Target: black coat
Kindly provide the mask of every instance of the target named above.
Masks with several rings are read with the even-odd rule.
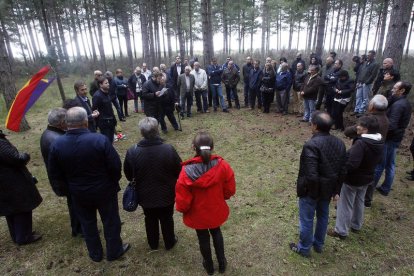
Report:
[[[49,155],[48,165],[50,181],[55,181],[59,183],[64,183],[68,188],[70,195],[82,200],[87,200],[92,199],[96,200],[105,199],[120,190],[118,181],[121,177],[121,161],[119,156],[115,149],[110,142],[104,135],[96,133],[92,133],[87,129],[78,129],[68,130],[66,134],[58,138],[52,145]]]
[[[130,90],[136,93],[137,76],[134,72],[134,74],[132,74],[128,80],[128,85]],[[141,81],[141,83],[143,86],[146,81],[146,79],[144,75],[142,74],[140,74],[139,77]],[[142,90],[139,95],[137,96],[141,96],[142,92]]]
[[[339,193],[342,182],[345,175],[344,165],[346,160],[346,148],[342,140],[327,133],[317,133],[308,141],[307,141],[303,147],[300,159],[300,167],[297,182],[297,197],[304,197],[308,196],[314,199],[321,199],[328,200],[334,195]]]
[[[374,179],[374,172],[377,164],[381,162],[383,157],[384,142],[380,139],[379,141],[372,139],[364,137],[358,137],[354,142],[351,148],[349,149],[347,154],[348,156],[346,163],[346,169],[347,173],[345,179],[345,183],[352,186],[361,186],[370,184]]]
[[[396,142],[398,143],[402,141],[405,131],[409,123],[411,116],[412,108],[408,100],[406,95],[397,98],[393,96],[389,99],[389,103],[387,112],[387,116],[389,120],[389,126],[386,140]]]
[[[145,111],[145,115],[148,117],[152,117],[157,119],[158,121],[161,110],[161,99],[155,95],[156,92],[162,90],[162,85],[158,84],[151,78],[146,82],[145,83],[143,87],[142,98],[144,101]]]
[[[148,140],[144,139],[137,144],[128,149],[124,163],[124,172],[127,179],[130,180],[135,176],[139,198],[139,204],[144,208],[154,208],[165,207],[174,204],[175,200],[175,185],[181,170],[181,159],[172,145],[162,143],[162,139]]]
[[[179,70],[177,70],[177,64],[174,63],[170,68],[170,75],[172,79],[173,83],[173,87],[175,91],[178,87],[177,82],[179,75],[183,74],[185,70],[185,65],[182,64],[182,62],[179,66],[178,64]]]
[[[65,134],[65,131],[62,130],[58,128],[52,126],[48,126],[46,130],[43,133],[40,140],[40,146],[42,155],[46,168],[48,175],[49,178],[48,162],[49,154],[51,146],[56,139]],[[50,181],[52,188],[56,195],[61,196],[66,196],[67,194],[67,190],[60,190],[61,185],[56,185],[57,183]]]
[[[96,132],[96,125],[95,118],[92,117],[92,107],[89,98],[86,103],[80,96],[76,96],[75,99],[87,112],[88,118],[88,129],[92,132]]]
[[[28,170],[26,166],[30,159],[29,154],[20,154],[16,148],[5,138],[4,134],[0,133],[0,216],[6,216],[31,211],[41,204],[42,198],[36,187],[31,174]]]

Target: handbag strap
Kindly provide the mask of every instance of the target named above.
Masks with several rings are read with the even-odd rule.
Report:
[[[131,184],[134,186],[136,186],[135,171],[135,165],[137,157],[137,144],[135,144],[134,151],[134,155],[132,167],[133,168],[132,173],[133,178],[132,179]]]

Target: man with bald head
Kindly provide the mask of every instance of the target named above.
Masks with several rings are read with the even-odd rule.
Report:
[[[250,70],[254,69],[253,68],[252,59],[249,55],[246,59],[246,63],[242,68],[243,79],[244,87],[244,106],[246,109],[249,105],[249,82]]]
[[[100,262],[103,258],[103,250],[97,225],[97,212],[99,212],[102,221],[106,243],[106,257],[109,262],[121,257],[129,248],[129,244],[123,244],[120,234],[121,228],[117,195],[120,190],[119,181],[121,177],[121,160],[111,142],[103,134],[91,133],[88,129],[88,119],[86,110],[81,107],[73,107],[66,112],[67,133],[56,139],[51,148],[48,161],[49,173],[49,178],[60,183],[66,187],[72,200],[75,213],[81,224],[85,242],[91,259],[96,262]]]
[[[138,65],[135,69],[134,74],[132,74],[128,80],[128,85],[131,91],[134,91],[134,112],[138,114],[138,98],[141,98],[142,94],[142,90],[143,86],[146,81],[146,78],[142,73],[141,69]],[[141,101],[141,109],[144,110],[144,104],[142,98]]]
[[[376,95],[377,93],[384,81],[384,76],[388,73],[392,72],[393,77],[394,75],[393,82],[397,83],[400,79],[400,75],[397,69],[395,69],[393,65],[394,65],[393,60],[392,58],[384,58],[382,67],[379,71],[375,81],[373,85],[372,91],[372,95]]]
[[[90,84],[89,92],[92,97],[93,97],[94,93],[100,88],[98,84],[98,79],[102,77],[103,75],[101,71],[99,70],[95,70],[94,73],[94,79]]]
[[[328,113],[316,111],[312,115],[311,124],[313,137],[304,144],[301,155],[299,173],[297,180],[297,195],[299,198],[299,225],[300,227],[299,242],[289,244],[291,250],[305,257],[309,257],[312,246],[315,252],[320,253],[323,251],[324,242],[327,230],[329,214],[329,205],[332,197],[338,194],[340,190],[345,171],[343,169],[346,159],[346,147],[342,140],[328,133],[333,125],[333,121]],[[314,219],[316,213],[316,226],[314,232]]]

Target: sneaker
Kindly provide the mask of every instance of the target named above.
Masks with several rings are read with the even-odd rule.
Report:
[[[298,247],[297,248],[297,244],[293,243],[289,243],[289,246],[292,251],[304,257],[308,257],[310,256],[309,252],[308,254],[306,254],[300,251]]]
[[[384,191],[379,187],[377,187],[376,190],[383,196],[389,196],[387,195],[389,194]]]
[[[332,237],[336,237],[342,240],[345,240],[347,236],[339,235],[341,234],[337,233],[334,229],[330,229],[327,231],[327,235],[331,236]]]

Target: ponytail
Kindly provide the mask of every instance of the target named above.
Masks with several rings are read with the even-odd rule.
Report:
[[[214,147],[213,139],[212,138],[209,134],[204,132],[199,132],[196,136],[193,141],[193,145],[195,149],[196,153],[196,156],[200,156],[201,157],[204,164],[208,164],[210,162],[211,154],[212,151]]]

